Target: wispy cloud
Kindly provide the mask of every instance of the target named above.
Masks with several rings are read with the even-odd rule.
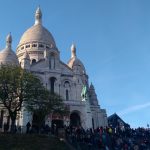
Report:
[[[150,102],[142,104],[138,105],[135,105],[127,108],[117,113],[121,116],[122,116],[133,112],[138,111],[145,108],[150,107]]]

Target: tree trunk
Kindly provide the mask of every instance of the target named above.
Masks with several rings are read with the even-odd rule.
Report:
[[[16,119],[12,118],[14,119],[11,119],[12,123],[11,121],[11,133],[16,133],[16,127],[15,123]]]
[[[16,127],[15,123],[16,119],[16,112],[15,112],[10,115],[11,119],[11,133],[16,133]]]

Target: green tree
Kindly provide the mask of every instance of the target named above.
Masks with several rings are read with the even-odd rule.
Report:
[[[44,88],[42,84],[38,78],[32,74],[24,70],[17,66],[6,65],[2,65],[0,68],[0,98],[1,106],[2,104],[7,111],[11,119],[11,131],[14,131],[15,127],[15,123],[17,115],[17,114],[21,109],[23,105],[26,106],[26,103],[29,101],[35,101],[35,99],[39,99],[38,98],[43,96],[43,93],[39,91],[44,91]]]
[[[68,107],[64,104],[63,100],[60,96],[55,93],[52,93],[45,89],[46,90],[42,91],[43,94],[35,100],[33,101],[28,101],[27,104],[27,110],[31,112],[37,116],[36,121],[37,124],[39,128],[45,123],[45,118],[48,114],[53,113],[53,114],[57,113],[61,115],[61,116],[68,115],[69,111]]]

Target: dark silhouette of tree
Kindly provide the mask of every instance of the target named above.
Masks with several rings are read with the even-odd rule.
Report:
[[[44,88],[42,84],[38,78],[32,74],[24,70],[17,66],[6,65],[2,65],[0,68],[0,101],[2,106],[7,110],[9,115],[11,119],[11,131],[14,132],[15,128],[15,123],[17,115],[17,114],[21,109],[24,106],[22,105],[26,106],[26,102],[31,101],[35,101],[35,99],[39,99],[38,98],[43,96],[43,93],[40,91],[44,91]]]
[[[43,92],[42,90],[43,94],[39,96],[41,96],[42,97],[38,97],[36,100],[30,101],[27,102],[27,110],[31,112],[37,116],[36,121],[36,122],[38,126],[39,129],[45,122],[45,119],[46,115],[50,114],[51,113],[55,114],[56,113],[62,115],[60,116],[68,115],[69,111],[68,107],[64,104],[63,100],[60,96],[55,93],[52,93],[45,89]]]

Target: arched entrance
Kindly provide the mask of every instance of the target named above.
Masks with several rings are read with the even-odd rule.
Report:
[[[63,128],[64,127],[64,123],[63,120],[59,120],[55,119],[56,120],[52,120],[52,127],[53,129],[55,125],[57,128]]]
[[[52,120],[51,125],[52,128],[56,127],[59,128],[63,128],[64,124],[63,117],[62,115],[58,113],[54,113],[52,116]]]
[[[63,128],[64,127],[64,123],[63,118],[60,114],[56,113],[55,112],[52,116],[51,127],[53,135],[54,134],[58,134],[58,130],[59,128]]]
[[[78,112],[72,112],[70,116],[70,126],[76,126],[74,127],[79,126],[81,125],[81,123],[80,116]]]

